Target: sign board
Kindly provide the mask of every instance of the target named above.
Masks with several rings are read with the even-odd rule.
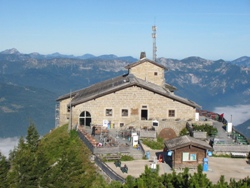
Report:
[[[107,128],[109,123],[109,121],[107,120],[103,120],[103,126]]]

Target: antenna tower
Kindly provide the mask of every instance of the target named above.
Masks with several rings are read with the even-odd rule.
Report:
[[[152,26],[152,31],[153,45],[153,61],[157,62],[156,61],[156,56],[157,58],[156,53],[157,49],[156,44],[156,26],[154,26],[156,25]]]

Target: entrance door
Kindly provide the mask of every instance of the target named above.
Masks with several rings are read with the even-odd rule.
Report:
[[[86,125],[84,126],[90,126],[91,122],[91,115],[88,111],[84,111],[80,114],[79,119],[80,126]]]
[[[146,109],[142,109],[141,112],[141,120],[147,120],[148,118],[148,110]]]

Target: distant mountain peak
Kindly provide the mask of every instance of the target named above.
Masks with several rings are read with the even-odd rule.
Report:
[[[33,52],[31,53],[29,54],[31,55],[41,55],[37,52]]]
[[[87,53],[88,54],[85,54],[81,56],[79,56],[79,58],[84,59],[96,58],[94,57],[97,57],[91,54]]]
[[[198,56],[190,56],[188,57],[183,59],[180,61],[187,60],[192,60],[196,61],[199,60],[203,60],[201,61],[205,60],[205,59]]]
[[[20,54],[20,53],[16,48],[13,48],[5,50],[1,52],[0,53],[3,54]]]
[[[98,56],[98,58],[103,59],[110,60],[108,59],[113,59],[117,58],[117,56],[113,54],[109,54],[107,55],[102,55]]]
[[[60,52],[56,52],[48,55],[51,56],[62,56],[63,54],[58,53]]]
[[[238,58],[231,62],[233,64],[240,66],[250,67],[250,57],[248,56],[243,56],[239,58]]]

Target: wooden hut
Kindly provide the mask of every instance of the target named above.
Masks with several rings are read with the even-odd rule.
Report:
[[[164,143],[165,147],[164,149],[165,153],[165,159],[168,164],[174,169],[183,168],[187,167],[190,168],[195,168],[199,165],[197,164],[202,164],[205,157],[206,159],[207,155],[207,151],[212,151],[213,149],[207,142],[188,136],[180,136],[182,137],[177,137],[173,139],[165,141]]]

